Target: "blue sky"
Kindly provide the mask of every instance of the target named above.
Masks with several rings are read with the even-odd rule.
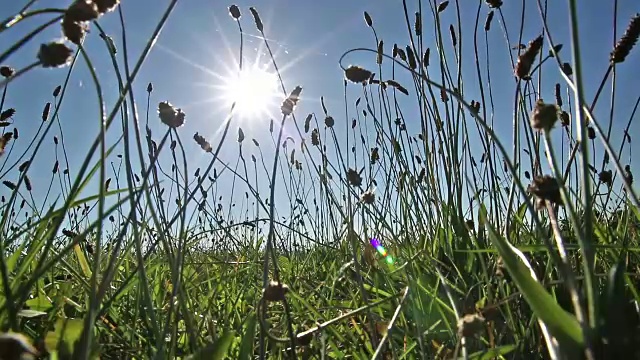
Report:
[[[243,14],[242,23],[246,36],[245,61],[251,62],[259,56],[265,64],[269,61],[259,40],[248,7],[255,6],[260,13],[289,91],[297,85],[303,86],[303,98],[296,112],[300,122],[309,112],[322,113],[319,98],[323,96],[330,112],[339,124],[345,123],[342,87],[342,72],[337,62],[341,54],[351,48],[376,46],[372,33],[363,21],[363,11],[368,11],[389,53],[393,43],[409,44],[400,1],[308,1],[272,0],[268,1],[236,1]],[[157,103],[166,99],[187,113],[186,125],[179,130],[187,147],[191,176],[197,167],[206,165],[209,159],[190,139],[196,131],[208,138],[215,147],[217,143],[215,135],[228,110],[212,100],[219,95],[214,87],[221,81],[216,76],[235,66],[239,39],[237,26],[228,14],[229,3],[207,0],[181,0],[175,9],[138,78],[134,88],[140,116],[146,111],[146,85],[152,81],[154,88],[150,122],[156,138],[166,131],[155,114]],[[72,174],[77,170],[97,132],[99,122],[95,92],[85,65],[78,64],[60,112],[61,121],[68,148]],[[613,44],[611,29],[613,18],[613,1],[581,1],[580,6],[580,32],[586,97],[590,101],[606,69]],[[51,91],[64,80],[66,69],[36,69],[10,84],[5,107],[16,107],[15,123],[19,128],[21,137],[15,145],[14,153],[24,149],[40,124],[40,118],[45,101],[53,101]],[[493,88],[496,104],[496,130],[507,146],[511,143],[512,104],[515,84],[504,38],[496,16],[489,34]],[[169,1],[123,0],[122,5],[126,22],[130,57],[136,59]],[[622,137],[620,128],[626,124],[638,95],[636,67],[640,59],[638,48],[618,68],[616,108],[612,142],[617,150]],[[483,41],[483,24],[488,9],[483,1],[460,1],[460,14],[463,27],[463,75],[475,81],[475,60],[471,44],[477,6],[482,3],[478,38]],[[542,28],[535,1],[505,1],[503,8],[512,43],[516,45],[522,3],[526,3],[526,19],[523,30],[523,43],[541,34]],[[230,139],[221,152],[223,160],[235,163],[237,125],[241,126],[246,134],[245,155],[254,151],[250,139],[255,138],[262,144],[267,160],[272,147],[268,132],[268,118],[232,124]],[[117,85],[104,46],[94,28],[85,44],[101,79],[109,110],[117,94]],[[54,126],[30,171],[36,198],[44,194],[54,161],[53,138],[60,131]],[[564,43],[563,61],[570,62],[569,20],[566,1],[551,2],[549,12],[549,21],[555,42]],[[5,65],[20,68],[34,61],[39,44],[61,37],[59,26],[53,26],[8,59]],[[0,35],[0,48],[5,49],[35,26],[45,21],[45,17],[35,17]],[[618,39],[632,15],[640,11],[640,4],[632,0],[619,0],[618,5]],[[117,13],[109,13],[99,22],[114,39],[117,47],[123,47]],[[607,123],[609,94],[606,90],[599,102],[596,113],[603,128]],[[375,69],[374,54],[354,54],[345,61]],[[563,83],[552,63],[548,62],[545,68],[543,84]],[[22,6],[23,1],[12,1],[0,7],[0,18],[6,18]],[[441,16],[444,27],[456,22],[455,4],[454,0]],[[70,1],[39,0],[34,7],[65,7]],[[479,98],[473,85],[465,85],[469,100]],[[542,89],[543,98],[553,101],[553,86]],[[351,105],[358,95],[359,86],[349,87]],[[431,35],[431,16],[426,14],[424,30]],[[118,119],[108,137],[113,140],[119,129]],[[410,17],[417,8],[417,1],[409,1]],[[18,170],[13,170],[6,179],[16,179]],[[636,120],[629,133],[639,133]],[[408,124],[409,130],[417,133],[416,125]],[[94,186],[86,194],[94,194],[98,188]],[[5,195],[9,192],[3,188],[0,193]],[[549,49],[545,41],[544,53]]]

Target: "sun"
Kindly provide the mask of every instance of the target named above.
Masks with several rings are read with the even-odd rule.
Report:
[[[259,119],[269,115],[276,105],[281,96],[278,90],[278,80],[277,76],[266,69],[258,66],[251,66],[233,74],[225,77],[223,83],[221,90],[224,101],[230,106],[235,102],[234,112],[241,117],[252,119]]]

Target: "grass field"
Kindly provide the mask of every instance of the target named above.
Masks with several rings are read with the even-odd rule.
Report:
[[[404,41],[396,44],[375,30],[380,19],[365,11],[361,26],[371,28],[371,41],[356,49],[346,49],[339,60],[344,76],[342,108],[327,106],[323,98],[311,114],[297,111],[312,84],[284,83],[258,9],[215,5],[239,31],[236,52],[242,60],[248,28],[258,33],[277,79],[278,103],[269,127],[269,143],[257,141],[237,123],[235,115],[249,105],[231,108],[214,141],[203,132],[185,133],[183,123],[192,117],[137,78],[178,0],[165,0],[166,9],[143,48],[131,50],[99,24],[105,18],[124,19],[118,0],[75,1],[66,8],[44,8],[33,0],[0,24],[0,38],[28,19],[33,28],[0,52],[1,99],[0,175],[3,183],[0,222],[0,359],[17,359],[21,356],[66,359],[226,359],[281,358],[326,359],[601,359],[640,358],[640,257],[640,209],[634,188],[632,128],[635,109],[617,109],[616,96],[637,97],[634,93],[616,94],[615,77],[637,77],[630,55],[640,34],[640,15],[615,21],[608,31],[615,42],[600,51],[607,60],[604,74],[584,70],[576,0],[549,2],[540,0],[520,18],[504,18],[502,1],[396,1],[406,20]],[[68,154],[75,151],[61,124],[75,120],[61,117],[70,73],[86,68],[94,82],[84,86],[97,99],[100,126],[83,162],[69,164]],[[33,107],[44,107],[41,125],[31,138],[18,134],[20,109],[9,103],[12,87],[43,66],[60,77],[50,99],[30,98]],[[44,43],[32,65],[13,69],[10,64],[43,30],[60,27],[67,41]],[[568,8],[568,43],[556,43],[545,19],[556,7]],[[118,88],[107,88],[91,63],[98,57],[109,58]],[[526,20],[540,22],[539,37],[508,31]],[[85,35],[103,39],[104,51],[93,54],[82,47]],[[53,156],[49,146],[55,146],[53,169],[35,169],[32,164],[43,156]],[[499,51],[513,54],[506,69],[490,65]],[[193,146],[208,158],[206,166],[193,165]],[[460,11],[476,13],[476,24],[460,22]],[[488,32],[502,33],[502,43],[489,42]],[[222,157],[222,149],[237,149],[233,159]],[[112,32],[125,34],[123,21]],[[494,95],[509,90],[509,99]]]

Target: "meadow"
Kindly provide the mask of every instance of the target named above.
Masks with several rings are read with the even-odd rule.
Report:
[[[600,359],[640,358],[640,257],[640,205],[633,178],[635,120],[640,94],[618,84],[638,81],[636,43],[640,34],[640,13],[624,18],[617,13],[619,0],[610,1],[606,22],[585,25],[577,8],[585,2],[511,1],[395,1],[404,35],[400,40],[379,31],[380,24],[390,26],[383,13],[363,12],[360,27],[370,30],[370,40],[334,59],[343,77],[337,77],[340,103],[306,97],[315,84],[288,82],[273,50],[267,22],[256,7],[210,3],[227,25],[238,29],[234,72],[252,66],[245,58],[249,33],[267,56],[269,73],[254,72],[227,85],[233,94],[216,131],[187,132],[184,125],[198,118],[139,77],[180,0],[166,0],[149,36],[141,47],[126,46],[131,39],[120,0],[75,0],[60,8],[41,6],[40,0],[29,0],[0,23],[0,39],[16,32],[9,45],[0,47],[0,182],[0,358],[103,359]],[[42,119],[25,119],[11,92],[18,83],[52,76],[59,85],[47,90],[49,97],[20,99],[42,112]],[[67,94],[71,77],[80,70],[89,76],[82,92],[94,100],[96,117],[75,120]],[[79,154],[69,129],[76,120],[96,123],[86,151]],[[585,26],[598,26],[611,42],[594,50],[583,35]],[[566,13],[564,34],[552,31],[547,20],[560,6]],[[261,142],[237,118],[260,117]],[[258,93],[263,75],[275,81],[270,94]],[[54,27],[64,35],[64,40],[46,39],[40,35]],[[504,7],[521,6],[521,17],[505,16]],[[110,72],[95,70],[96,58],[105,60]],[[267,96],[271,108],[250,108]],[[21,51],[37,41],[38,56]],[[84,43],[88,37],[101,46],[86,50]],[[535,24],[536,33],[523,30],[525,22]],[[475,22],[461,21],[461,13],[472,14]],[[584,64],[600,63],[600,72]]]

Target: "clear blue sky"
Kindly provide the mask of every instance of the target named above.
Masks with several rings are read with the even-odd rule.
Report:
[[[310,111],[321,115],[320,96],[324,96],[329,111],[340,125],[343,121],[342,88],[342,72],[337,62],[342,52],[355,47],[375,48],[374,37],[363,21],[363,10],[370,12],[379,36],[384,40],[389,53],[393,42],[406,46],[408,39],[400,1],[310,1],[272,0],[235,3],[241,8],[244,31],[251,35],[258,35],[247,7],[255,6],[260,13],[289,90],[298,85],[304,88],[302,101],[297,111],[300,122]],[[170,18],[135,85],[139,113],[143,116],[146,109],[146,88],[148,81],[154,84],[151,123],[156,138],[166,130],[155,114],[157,103],[166,99],[187,113],[186,125],[179,130],[188,148],[191,176],[198,166],[203,166],[210,160],[190,139],[197,130],[216,146],[215,132],[222,122],[228,110],[211,101],[218,94],[210,87],[220,81],[213,74],[235,65],[239,40],[237,26],[228,13],[229,2],[194,0],[181,0]],[[99,121],[94,87],[84,64],[80,64],[73,76],[60,114],[69,152],[72,175],[77,170],[98,130]],[[591,99],[607,66],[613,41],[611,31],[613,4],[608,1],[580,1],[580,30],[587,99]],[[44,103],[52,100],[51,91],[64,80],[66,69],[36,69],[10,85],[5,107],[16,107],[15,123],[21,131],[13,152],[23,149],[38,127]],[[511,112],[515,85],[502,32],[496,17],[488,38],[493,47],[491,62],[498,132],[509,145],[511,137]],[[136,59],[169,0],[122,0],[127,27],[130,56]],[[622,136],[620,127],[625,125],[639,92],[637,69],[640,58],[640,49],[635,49],[625,62],[619,66],[618,89],[613,141],[617,150]],[[117,86],[102,42],[94,28],[85,43],[101,79],[109,110],[117,93]],[[478,1],[460,1],[465,46],[463,74],[475,80],[474,57],[471,44]],[[563,61],[570,61],[569,20],[566,1],[550,1],[549,18],[554,41],[565,44]],[[38,155],[30,173],[37,197],[42,196],[47,186],[53,164],[53,136],[60,133],[56,127],[45,142],[46,151]],[[19,69],[34,61],[39,44],[60,37],[60,26],[53,26],[7,60],[6,64]],[[255,138],[267,149],[272,149],[268,134],[268,119],[241,124],[247,137],[245,152],[248,158],[253,148],[249,139]],[[36,17],[0,34],[0,48],[5,49],[35,26],[43,22],[46,17]],[[524,44],[542,32],[542,28],[535,1],[526,1],[527,11],[523,40]],[[517,38],[522,1],[507,1],[502,7],[514,46]],[[632,15],[640,11],[640,3],[633,0],[619,0],[618,5],[618,39]],[[113,37],[119,49],[122,45],[117,13],[109,13],[99,21]],[[253,61],[258,53],[264,52],[259,39],[246,36],[245,61]],[[224,146],[222,158],[231,162],[237,152],[236,136],[237,126],[233,124],[229,143]],[[375,68],[374,57],[370,55],[354,55],[345,62]],[[7,1],[0,9],[0,18],[5,18],[20,8],[24,1]],[[597,107],[601,125],[605,127],[609,96],[606,92]],[[444,27],[456,22],[455,5],[453,0],[442,16]],[[546,84],[560,83],[550,61],[545,69]],[[63,7],[71,1],[40,0],[35,7]],[[553,101],[553,86],[543,89],[544,98]],[[480,35],[488,8],[482,0]],[[468,100],[479,98],[472,87],[467,85]],[[424,28],[431,30],[431,16],[426,14]],[[351,103],[358,96],[357,87],[352,84]],[[629,133],[637,134],[640,126],[636,120]],[[410,17],[416,9],[417,1],[410,1]],[[110,133],[110,140],[120,130],[117,123]],[[17,170],[4,179],[17,179]],[[8,190],[2,187],[0,194],[8,194]],[[418,129],[408,123],[409,130]],[[97,192],[96,186],[88,194]]]

